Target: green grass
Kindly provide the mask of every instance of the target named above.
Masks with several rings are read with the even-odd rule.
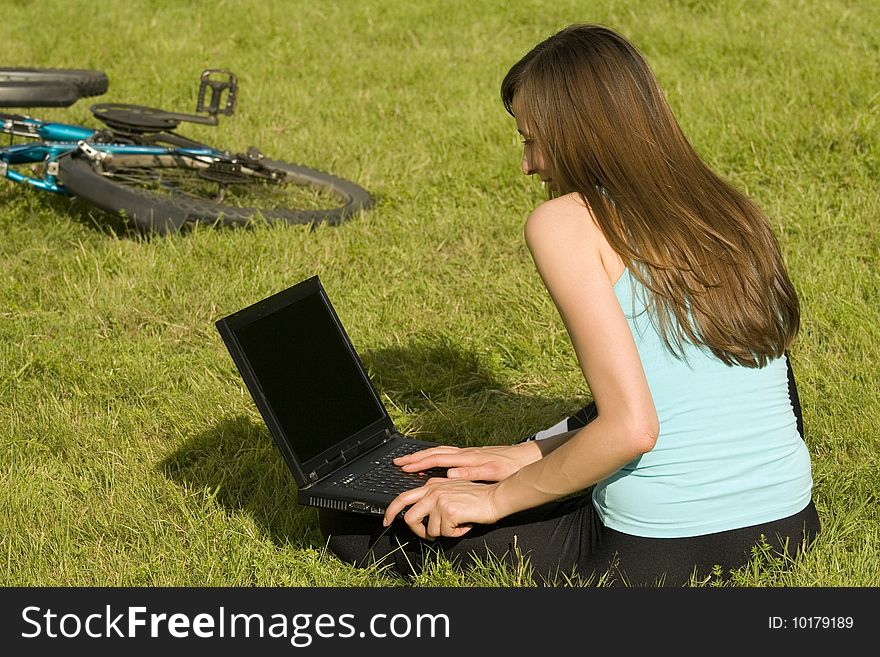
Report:
[[[252,585],[401,586],[405,583],[381,570],[352,570],[325,553],[312,509],[296,506],[294,485],[212,324],[216,318],[319,273],[399,428],[426,438],[470,445],[509,441],[554,422],[589,396],[560,321],[542,288],[522,240],[522,220],[542,196],[537,184],[520,176],[518,138],[497,96],[504,71],[537,41],[570,22],[604,22],[632,38],[653,65],[686,132],[706,161],[755,198],[772,219],[803,303],[803,330],[793,349],[814,471],[816,504],[825,529],[811,551],[785,569],[759,557],[732,580],[738,586],[875,586],[880,584],[880,462],[880,311],[878,200],[880,6],[875,2],[505,2],[403,3],[377,1],[270,3],[240,0],[209,10],[197,2],[59,0],[45,3],[9,2],[0,25],[0,64],[93,68],[107,71],[112,85],[102,102],[132,102],[191,112],[202,67],[229,67],[241,78],[238,112],[215,129],[193,128],[188,134],[234,149],[254,144],[271,156],[320,168],[357,181],[376,195],[377,208],[337,228],[259,227],[249,230],[200,229],[184,235],[140,240],[89,207],[0,183],[0,556],[0,583],[7,585]],[[440,559],[412,586],[530,586],[530,573],[489,563],[461,574]],[[87,100],[69,109],[40,112],[41,117],[90,122]]]

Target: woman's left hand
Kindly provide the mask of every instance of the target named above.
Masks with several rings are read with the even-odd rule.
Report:
[[[452,446],[441,445],[398,457],[393,462],[407,472],[418,472],[436,468],[447,468],[446,477],[452,479],[466,479],[472,481],[494,482],[503,480],[527,465],[541,458],[541,449],[533,441],[511,445],[461,448]]]
[[[422,486],[401,493],[386,509],[383,524],[387,526],[406,508],[403,519],[416,535],[422,538],[432,539],[440,536],[451,537],[461,537],[471,529],[472,523],[483,524],[491,524],[500,519],[494,507],[493,495],[498,484],[479,484],[464,480],[440,478],[431,478]]]

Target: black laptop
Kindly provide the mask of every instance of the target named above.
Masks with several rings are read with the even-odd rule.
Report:
[[[217,328],[297,484],[299,503],[309,506],[380,515],[400,492],[422,485],[430,476],[442,476],[443,472],[407,473],[391,463],[392,459],[436,444],[400,435],[391,420],[338,317],[318,276],[312,277],[215,322]]]

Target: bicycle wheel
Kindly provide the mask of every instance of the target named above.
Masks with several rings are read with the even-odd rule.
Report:
[[[0,107],[8,108],[37,107],[68,107],[74,103],[81,97],[74,86],[62,83],[48,83],[25,81],[7,81],[0,83]]]
[[[259,220],[294,224],[341,223],[358,211],[370,208],[373,201],[367,191],[350,181],[303,166],[262,158],[257,165],[247,166],[247,159],[241,165],[232,159],[209,164],[196,158],[170,152],[162,155],[114,154],[103,162],[92,161],[77,154],[59,159],[59,177],[70,192],[99,208],[119,215],[138,230],[163,234],[173,233],[194,222],[238,226]]]
[[[80,97],[89,97],[101,95],[107,91],[109,84],[108,76],[103,72],[89,69],[42,68],[29,68],[14,67],[10,68],[0,68],[0,84],[9,82],[16,83],[55,84],[73,86]]]

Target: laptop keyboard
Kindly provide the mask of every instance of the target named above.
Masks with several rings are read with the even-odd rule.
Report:
[[[422,485],[431,477],[445,476],[446,468],[433,468],[423,472],[406,472],[392,463],[395,458],[424,449],[423,445],[408,443],[401,443],[375,462],[375,467],[359,476],[349,475],[340,480],[337,485],[366,492],[396,494]]]

